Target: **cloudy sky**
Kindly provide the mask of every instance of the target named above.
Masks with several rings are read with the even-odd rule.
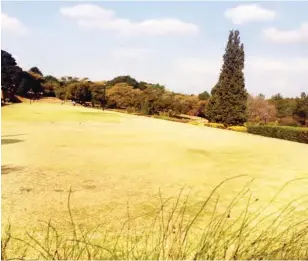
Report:
[[[245,76],[247,89],[252,94],[262,93],[268,96],[279,92],[286,96],[297,96],[303,91],[308,91],[308,2],[145,2],[42,2],[1,2],[1,43],[3,49],[13,54],[20,66],[25,70],[33,66],[39,67],[43,73],[58,76],[68,76],[87,77],[93,80],[107,80],[119,75],[130,75],[139,80],[164,84],[169,90],[191,94],[196,94],[205,90],[209,91],[217,81],[228,33],[232,29],[239,29],[246,54]]]

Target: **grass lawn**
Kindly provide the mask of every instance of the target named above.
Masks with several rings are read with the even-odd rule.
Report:
[[[68,190],[72,188],[71,203],[72,212],[76,221],[85,226],[91,226],[106,218],[115,229],[119,226],[119,220],[127,216],[127,207],[128,201],[132,215],[137,215],[153,209],[159,200],[159,189],[164,197],[176,196],[184,186],[184,193],[190,193],[191,212],[194,212],[217,184],[227,178],[239,175],[246,176],[232,180],[223,185],[216,194],[220,196],[217,212],[222,211],[250,179],[255,179],[250,188],[251,196],[256,202],[255,207],[263,205],[289,180],[308,177],[308,146],[304,144],[252,135],[143,117],[97,110],[69,105],[38,103],[30,104],[18,104],[2,107],[2,114],[2,228],[9,222],[21,233],[26,228],[36,227],[41,220],[47,221],[51,218],[64,229],[69,218],[67,206]],[[301,179],[289,185],[270,208],[275,209],[293,199],[307,195],[308,180]],[[308,203],[307,198],[295,207],[295,213],[306,217]]]

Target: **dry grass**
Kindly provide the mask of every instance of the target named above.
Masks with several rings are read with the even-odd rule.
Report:
[[[249,191],[251,200],[255,203],[249,208],[252,212],[267,204],[283,184],[290,180],[308,177],[307,157],[308,153],[307,145],[228,131],[129,115],[57,104],[34,103],[6,106],[2,108],[2,140],[11,140],[2,144],[2,164],[4,172],[2,176],[2,231],[9,223],[13,224],[13,234],[21,235],[36,228],[41,221],[48,222],[50,218],[60,232],[66,233],[70,230],[67,224],[69,220],[67,201],[68,190],[72,188],[71,211],[74,221],[86,231],[105,221],[112,232],[121,229],[121,220],[127,219],[127,202],[130,202],[129,211],[131,216],[144,215],[157,207],[157,202],[163,194],[162,201],[176,196],[183,186],[190,191],[190,203],[186,212],[188,220],[193,218],[214,186],[221,181],[237,175],[247,175],[235,180],[231,180],[218,189],[220,205],[214,199],[207,203],[219,215],[223,215],[236,194],[242,191],[244,185],[253,178],[255,180]],[[308,183],[306,179],[292,182],[281,194],[278,199],[263,212],[265,216],[278,210],[291,200],[307,195]],[[307,214],[307,199],[303,199],[296,203],[292,212],[298,220]],[[246,208],[247,197],[240,200],[232,210],[231,216],[239,216]],[[151,224],[155,214],[144,216],[139,223]],[[212,211],[204,212],[203,222],[210,222],[212,218]]]

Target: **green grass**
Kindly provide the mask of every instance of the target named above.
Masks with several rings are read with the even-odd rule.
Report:
[[[48,104],[34,103],[31,104],[27,103],[22,104],[14,104],[3,108],[4,113],[2,113],[2,117],[4,121],[9,120],[7,121],[33,122],[45,122],[54,121],[61,122],[66,121],[71,122],[94,121],[113,122],[117,122],[120,117],[115,114],[109,114],[103,113],[99,110],[92,109],[88,108],[79,107],[74,110],[74,108],[77,108],[70,105]],[[37,108],[44,108],[41,110]]]
[[[107,112],[68,105],[36,103],[7,106],[2,108],[2,232],[10,223],[13,237],[33,242],[25,232],[37,230],[35,237],[41,240],[48,226],[41,228],[37,225],[50,220],[62,239],[59,250],[64,251],[64,242],[71,239],[70,217],[68,212],[67,197],[71,187],[71,213],[78,228],[78,238],[82,237],[79,227],[85,232],[93,229],[104,221],[111,237],[121,234],[122,221],[127,220],[129,201],[129,217],[141,216],[131,227],[142,228],[141,224],[150,227],[157,214],[154,210],[163,202],[171,197],[163,218],[168,218],[182,187],[190,194],[188,203],[182,200],[180,206],[186,206],[185,222],[193,220],[214,187],[223,180],[239,175],[245,175],[240,178],[228,181],[216,191],[214,198],[207,202],[207,207],[198,218],[187,242],[192,242],[195,247],[202,241],[203,232],[196,227],[204,228],[212,219],[213,208],[218,216],[224,215],[234,198],[250,180],[254,179],[247,194],[232,208],[232,219],[240,216],[246,208],[250,196],[253,205],[249,204],[249,213],[255,213],[263,206],[267,205],[275,194],[287,181],[308,177],[307,157],[308,153],[308,145],[212,128],[175,123],[168,121],[113,112]],[[287,202],[304,197],[307,193],[308,180],[302,179],[292,183],[283,190],[278,198],[260,215],[264,217],[272,213],[280,213]],[[296,240],[301,237],[294,231],[283,237],[295,235],[291,244],[290,237],[286,242],[296,248],[288,252],[276,252],[279,258],[304,255]],[[292,205],[293,224],[307,216],[307,198]],[[153,252],[152,258],[168,258],[168,250],[161,247]],[[143,238],[137,249],[141,248],[139,257],[146,257],[144,237],[139,230],[135,238]],[[100,235],[104,234],[105,229],[99,233],[90,232],[88,236],[95,236],[92,243],[104,245]],[[252,257],[253,248],[247,246],[241,249],[241,256],[247,258]],[[110,254],[102,253],[96,247],[92,256],[111,258]],[[274,257],[274,245],[270,246],[271,251],[263,251],[264,258]],[[14,246],[21,250],[16,241],[10,241],[8,253],[14,253]],[[135,251],[129,251],[130,254],[118,254],[119,259],[138,255]],[[156,240],[161,234],[159,228],[161,223],[157,223],[154,230]],[[207,255],[203,254],[197,258],[221,257],[221,253]],[[272,236],[277,237],[279,227],[273,227]],[[26,256],[36,257],[29,249]],[[80,245],[84,258],[87,250]],[[217,240],[217,249],[223,242]],[[263,233],[258,228],[255,233]],[[197,253],[190,249],[187,253]],[[67,248],[73,247],[75,241]],[[219,196],[219,204],[215,203]],[[265,224],[271,224],[268,219]]]

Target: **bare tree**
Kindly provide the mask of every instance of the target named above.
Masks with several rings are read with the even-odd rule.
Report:
[[[267,101],[263,95],[259,95],[255,97],[249,95],[248,100],[248,118],[250,122],[264,122],[265,124],[271,121],[275,120],[277,112],[275,106],[271,104]]]

